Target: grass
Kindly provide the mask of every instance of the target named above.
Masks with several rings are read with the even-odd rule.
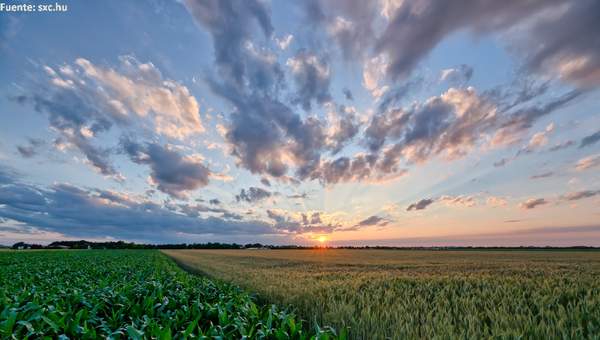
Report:
[[[237,284],[248,290],[255,291],[268,302],[294,305],[298,313],[315,323],[332,325],[340,330],[349,326],[351,338],[359,339],[408,338],[519,338],[531,339],[552,338],[600,338],[600,252],[534,251],[413,251],[391,250],[324,250],[172,250],[164,252],[189,267],[219,279]]]
[[[252,297],[235,286],[184,272],[172,261],[156,250],[84,251],[20,251],[0,253],[0,338],[5,339],[69,339],[123,338],[138,339],[185,339],[189,338],[234,339],[244,338],[277,339],[327,339],[336,337],[330,328],[308,329],[294,314],[274,306],[257,304]]]

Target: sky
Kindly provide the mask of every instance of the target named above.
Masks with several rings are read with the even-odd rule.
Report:
[[[546,246],[600,245],[600,1],[536,0],[529,1],[339,0],[276,1],[272,0],[169,0],[107,1],[58,1],[60,11],[48,12],[37,7],[42,1],[7,2],[34,5],[33,12],[0,10],[0,245],[22,241],[46,244],[59,239],[120,240],[150,243],[232,242],[236,243],[420,246]]]

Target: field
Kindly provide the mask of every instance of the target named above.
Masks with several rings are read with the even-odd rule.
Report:
[[[295,306],[298,313],[313,322],[332,325],[339,330],[349,326],[349,336],[356,339],[409,338],[521,338],[529,339],[556,338],[600,338],[600,252],[534,251],[412,251],[390,250],[324,250],[170,250],[164,252],[190,270],[194,270],[258,293],[261,299],[269,302]]]
[[[250,338],[281,339],[334,338],[332,330],[308,330],[296,316],[274,306],[260,305],[249,295],[233,285],[214,282],[206,278],[186,273],[180,269],[169,259],[157,251],[122,250],[72,251],[6,251],[0,253],[0,339],[52,338],[67,339],[124,338],[139,339],[146,338],[151,339],[222,338],[227,339]]]

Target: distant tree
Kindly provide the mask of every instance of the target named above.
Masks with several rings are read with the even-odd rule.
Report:
[[[12,249],[41,249],[45,248],[41,245],[37,244],[30,244],[23,242],[18,242],[14,244],[13,243]]]

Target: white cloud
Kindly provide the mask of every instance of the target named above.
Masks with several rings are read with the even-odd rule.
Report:
[[[368,90],[374,98],[380,98],[390,88],[386,85],[382,84],[385,80],[387,69],[389,66],[389,61],[385,54],[380,54],[380,55],[370,59],[365,62],[363,66],[363,84],[364,88]]]
[[[274,38],[277,45],[281,50],[285,50],[289,47],[292,42],[294,38],[295,37],[291,34],[289,34],[281,38]]]
[[[164,79],[159,70],[151,63],[141,63],[132,57],[126,56],[121,58],[121,70],[114,69],[95,65],[87,59],[79,58],[74,62],[84,73],[76,73],[68,66],[61,67],[65,80],[55,76],[51,81],[63,86],[67,85],[78,91],[89,93],[93,93],[95,99],[104,106],[118,119],[133,114],[141,118],[149,117],[156,132],[171,138],[182,139],[193,134],[200,133],[204,131],[199,112],[199,106],[197,100],[184,85],[169,79]]]

